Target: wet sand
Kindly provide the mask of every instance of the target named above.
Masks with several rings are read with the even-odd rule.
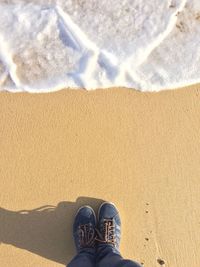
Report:
[[[0,257],[0,266],[18,266],[23,267],[32,266],[53,267],[62,266],[69,261],[75,252],[71,231],[73,216],[82,203],[91,205],[96,209],[103,200],[114,202],[119,208],[123,224],[122,233],[121,251],[124,257],[137,260],[146,266],[183,267],[200,267],[200,261],[200,137],[200,89],[198,85],[188,88],[157,93],[143,93],[123,88],[119,89],[99,90],[89,92],[82,90],[67,90],[46,94],[33,94],[23,93],[13,94],[4,92],[0,93],[0,189],[0,240],[1,244]]]

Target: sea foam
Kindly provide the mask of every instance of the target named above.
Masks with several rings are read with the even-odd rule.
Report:
[[[99,88],[120,87],[134,88],[143,91],[156,91],[180,87],[200,82],[200,2],[196,0],[125,0],[121,1],[111,0],[65,0],[39,1],[7,0],[0,3],[0,90],[6,90],[14,92],[24,91],[33,92],[45,92],[54,91],[65,88],[84,88],[90,90]]]

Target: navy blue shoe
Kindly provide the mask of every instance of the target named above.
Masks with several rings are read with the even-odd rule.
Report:
[[[109,202],[105,202],[100,206],[98,214],[98,228],[97,230],[98,238],[96,238],[98,245],[96,246],[109,246],[114,247],[112,248],[118,252],[119,252],[119,248],[121,236],[121,222],[118,210],[117,209],[113,203]]]
[[[96,221],[96,216],[94,211],[91,207],[87,206],[83,206],[78,210],[76,215],[75,218],[73,226],[73,233],[75,245],[78,253],[79,253],[86,250],[84,249],[91,249],[89,250],[95,253],[95,241],[96,233],[95,235]]]

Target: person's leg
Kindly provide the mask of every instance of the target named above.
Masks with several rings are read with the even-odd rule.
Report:
[[[90,249],[86,249],[88,250],[82,251],[82,252],[77,254],[68,265],[68,267],[95,267],[95,259],[93,251],[94,250],[90,251]]]
[[[97,265],[95,266],[100,267],[141,267],[141,265],[131,260],[123,259],[122,256],[115,251],[113,251],[113,248],[109,246],[105,247],[105,246],[103,247],[98,249],[98,255],[96,259]]]
[[[133,261],[123,259],[119,251],[119,247],[121,235],[121,222],[118,210],[112,203],[106,202],[100,206],[98,216],[98,240],[96,258],[96,266],[99,267],[140,267],[142,266]]]
[[[73,231],[74,240],[77,252],[77,254],[67,266],[70,267],[95,267],[95,251],[96,253],[95,244],[95,235],[96,221],[96,217],[95,213],[92,208],[88,206],[84,206],[79,209],[74,220]]]

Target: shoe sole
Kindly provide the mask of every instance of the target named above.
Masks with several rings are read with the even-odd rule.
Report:
[[[116,206],[113,202],[106,201],[104,202],[100,205],[100,206],[98,210],[98,220],[99,222],[99,217],[100,211],[103,205],[108,204],[109,204],[113,205],[116,209],[119,214],[119,211]]]
[[[88,209],[92,210],[93,213],[95,218],[95,225],[97,225],[97,219],[96,214],[93,208],[88,205],[83,205],[85,206],[81,206],[77,211],[75,215],[75,219],[81,209],[86,208],[90,208]]]

